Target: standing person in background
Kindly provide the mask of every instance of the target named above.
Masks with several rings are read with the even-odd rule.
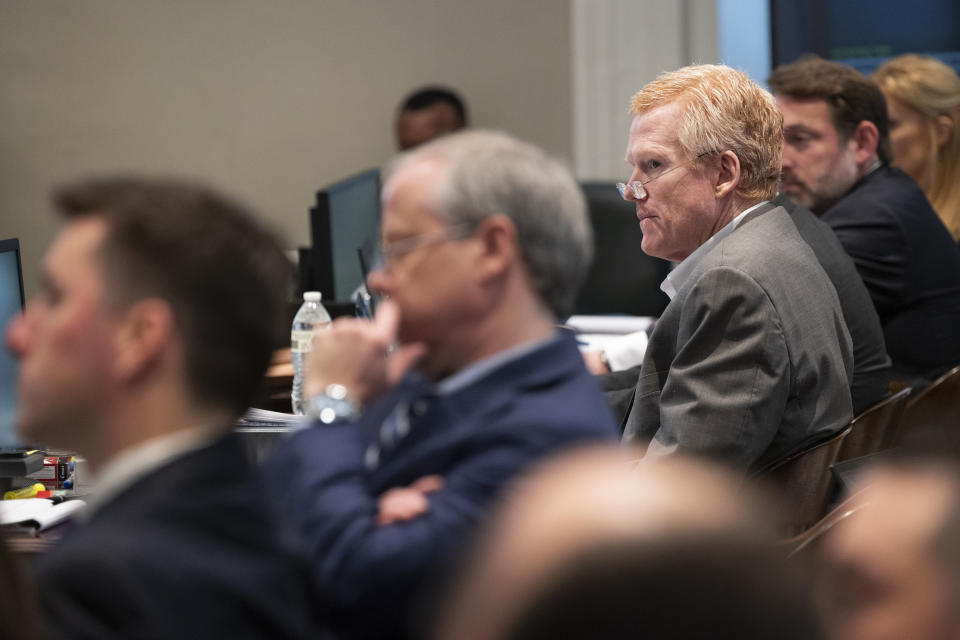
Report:
[[[464,101],[453,90],[442,87],[424,87],[414,91],[405,98],[397,113],[395,128],[396,132],[397,148],[401,151],[409,150],[442,135],[465,128],[468,124],[467,110]]]
[[[955,240],[960,242],[960,76],[951,68],[935,58],[912,54],[906,54],[892,59],[883,64],[872,76],[885,95],[890,119],[890,137],[894,164],[902,169],[917,182]]]

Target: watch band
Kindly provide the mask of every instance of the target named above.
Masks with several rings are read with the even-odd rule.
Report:
[[[330,424],[340,421],[354,421],[359,418],[361,412],[359,407],[347,398],[347,389],[341,384],[331,384],[326,387],[324,393],[313,396],[309,401],[307,405],[306,415],[325,424]]]

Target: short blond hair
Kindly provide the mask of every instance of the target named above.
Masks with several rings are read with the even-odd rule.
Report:
[[[631,102],[631,114],[639,115],[669,103],[678,102],[682,105],[682,123],[678,132],[678,141],[690,160],[702,154],[729,150],[737,155],[741,166],[741,178],[736,192],[747,200],[763,200],[775,197],[780,182],[783,138],[783,119],[771,94],[754,83],[746,74],[723,65],[697,65],[662,74],[634,95]]]
[[[889,60],[876,70],[873,76],[883,93],[925,116],[931,146],[923,174],[918,181],[935,209],[955,239],[960,241],[960,76],[951,68],[935,58],[913,54],[905,54]],[[936,128],[939,116],[947,116],[953,122],[948,141],[938,149]]]

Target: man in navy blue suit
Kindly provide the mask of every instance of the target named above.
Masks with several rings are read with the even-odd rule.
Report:
[[[931,379],[960,361],[960,251],[917,184],[900,170],[889,166],[891,159],[888,116],[883,94],[871,79],[843,64],[812,57],[776,68],[768,80],[784,118],[783,192],[794,201],[809,208],[833,229],[864,281],[880,319],[894,379]]]
[[[496,132],[466,132],[445,137],[400,157],[388,172],[382,196],[381,264],[370,276],[368,286],[386,296],[373,323],[354,319],[339,320],[314,338],[305,389],[314,424],[285,443],[265,469],[285,510],[299,523],[319,586],[333,598],[336,628],[344,638],[402,637],[409,633],[419,594],[434,572],[457,555],[512,477],[548,454],[577,443],[616,439],[617,431],[599,388],[586,370],[574,340],[554,325],[569,312],[591,257],[590,230],[581,193],[567,170],[540,150]]]

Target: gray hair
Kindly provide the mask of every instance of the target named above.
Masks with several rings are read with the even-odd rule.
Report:
[[[561,319],[569,315],[592,259],[592,234],[583,194],[570,173],[561,163],[538,148],[500,132],[471,130],[442,137],[400,156],[386,169],[384,182],[402,166],[423,161],[438,161],[446,167],[446,175],[436,189],[434,207],[446,224],[478,227],[485,218],[498,212],[508,216],[516,226],[521,255],[538,297]]]

